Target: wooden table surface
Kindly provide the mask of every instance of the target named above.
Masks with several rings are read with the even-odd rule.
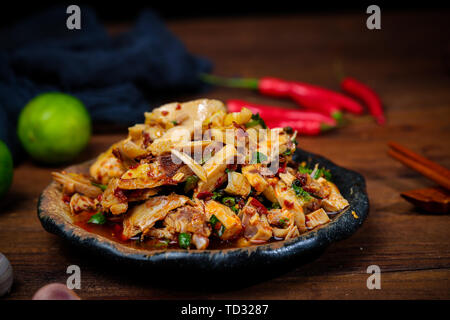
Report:
[[[66,268],[73,263],[81,267],[82,289],[76,291],[84,299],[114,298],[149,299],[174,298],[295,299],[450,299],[450,216],[420,213],[398,195],[402,191],[434,184],[386,156],[386,142],[392,139],[450,168],[450,90],[449,67],[445,65],[444,50],[449,50],[450,12],[404,13],[382,13],[382,31],[368,31],[365,26],[366,14],[358,14],[281,16],[275,17],[252,17],[169,21],[169,26],[194,53],[208,56],[216,63],[215,73],[258,77],[268,75],[302,80],[337,89],[336,66],[340,66],[344,72],[369,84],[380,94],[386,106],[388,125],[380,128],[367,116],[355,119],[346,127],[322,136],[300,139],[300,147],[324,155],[338,164],[358,171],[366,178],[371,207],[369,218],[354,236],[332,246],[321,256],[313,262],[266,281],[223,289],[188,288],[152,284],[151,278],[158,276],[149,272],[145,282],[130,278],[120,269],[77,251],[57,237],[44,231],[37,218],[36,209],[39,194],[50,181],[50,172],[56,168],[37,166],[28,160],[17,166],[11,191],[2,205],[0,215],[0,249],[11,261],[15,274],[15,283],[9,299],[29,299],[38,288],[50,282],[67,282]],[[112,134],[96,134],[78,161],[89,159],[126,134],[126,129]],[[256,93],[232,89],[216,89],[203,95],[220,99],[241,98],[263,103],[275,103],[271,99],[260,97]],[[381,267],[381,290],[370,290],[366,287],[367,269],[371,264]],[[288,107],[290,102],[276,102]]]

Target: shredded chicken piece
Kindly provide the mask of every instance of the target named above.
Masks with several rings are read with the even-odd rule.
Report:
[[[268,241],[272,236],[272,229],[269,224],[265,215],[259,214],[257,209],[251,203],[252,198],[249,198],[247,203],[240,213],[241,217],[242,225],[244,229],[244,237],[248,239],[251,243],[260,243]]]
[[[98,202],[97,199],[93,199],[86,196],[81,195],[78,193],[74,193],[71,198],[69,203],[72,215],[73,214],[78,214],[81,212],[86,211],[88,212],[93,211],[97,209]]]
[[[308,229],[312,229],[320,225],[328,223],[330,220],[328,216],[325,211],[321,208],[307,215],[306,216],[306,225]]]
[[[163,220],[170,211],[184,205],[190,198],[176,194],[172,194],[168,196],[160,196],[154,197],[139,205],[132,208],[129,212],[123,223],[123,235],[128,238],[130,238],[153,227],[156,221]]]
[[[118,215],[124,213],[128,210],[128,198],[120,188],[119,185],[119,179],[113,178],[108,185],[105,191],[102,196],[101,203],[102,207],[104,211],[110,211],[114,215]]]
[[[184,233],[188,232],[200,235],[207,237],[211,234],[211,227],[207,224],[204,213],[197,207],[189,206],[184,206],[179,208],[174,212],[168,214],[163,223],[168,227],[168,229],[178,233]]]
[[[94,186],[89,178],[81,174],[72,173],[68,173],[64,171],[60,172],[62,173],[56,172],[52,172],[53,179],[62,185],[64,194],[70,194],[77,192],[87,196],[91,198],[95,198],[99,195],[102,194],[102,190],[98,187]]]
[[[206,215],[209,221],[212,215],[214,215],[226,229],[220,238],[224,240],[232,239],[241,233],[242,227],[241,221],[238,217],[230,208],[215,201],[211,200],[206,203],[205,210]]]

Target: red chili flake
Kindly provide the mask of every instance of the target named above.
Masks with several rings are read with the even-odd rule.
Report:
[[[212,197],[214,195],[211,192],[207,191],[201,191],[203,192],[198,193],[197,198],[200,199],[206,200]]]
[[[140,165],[138,162],[137,164],[132,165],[128,168],[130,169],[134,169],[136,168]]]
[[[70,202],[71,197],[68,195],[63,195],[62,200],[64,202],[67,204],[71,203]]]
[[[294,204],[292,202],[285,200],[284,199],[284,204],[288,209],[293,207]]]
[[[176,108],[176,110],[180,110],[181,109],[181,105],[179,103]]]
[[[307,184],[308,178],[306,173],[296,173],[296,177],[299,181],[301,185],[301,186],[305,186]]]
[[[160,113],[164,116],[166,116],[170,113],[169,112],[165,110]]]
[[[221,176],[216,183],[214,187],[216,189],[222,185],[225,180],[225,176]]]
[[[122,235],[123,231],[123,226],[121,224],[115,223],[113,227],[113,236],[118,236]]]
[[[262,214],[266,214],[268,213],[266,207],[260,202],[257,199],[253,198],[252,199],[250,203],[250,204],[255,207],[258,212],[258,213]]]
[[[214,227],[215,230],[220,230],[222,226],[221,222],[217,222]]]
[[[123,190],[118,187],[114,190],[114,196],[119,199],[120,202],[127,202],[128,199],[127,198],[123,191]]]
[[[236,158],[233,164],[227,164],[227,169],[229,169],[229,171],[236,171],[238,166],[237,163]]]
[[[150,133],[144,132],[143,133],[143,144],[145,148],[147,148],[151,142],[151,138],[149,134]]]
[[[97,197],[97,199],[100,203],[102,200],[103,195],[101,194],[100,193]]]
[[[277,173],[284,173],[286,172],[286,168],[287,164],[286,162],[282,164],[279,168]]]
[[[234,121],[232,122],[234,123],[232,123],[235,128],[240,129],[245,133],[246,133],[245,128],[243,125],[240,125]]]

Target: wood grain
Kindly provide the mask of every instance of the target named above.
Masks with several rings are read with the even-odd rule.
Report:
[[[387,111],[387,127],[378,127],[370,117],[351,118],[348,126],[320,137],[300,138],[300,147],[330,158],[338,164],[358,171],[365,176],[371,203],[370,216],[361,229],[351,238],[331,246],[323,255],[313,262],[264,281],[246,284],[233,284],[228,288],[183,287],[179,284],[156,282],[154,273],[136,277],[96,258],[74,249],[55,236],[45,232],[38,221],[36,211],[38,195],[50,181],[50,172],[58,168],[40,167],[27,160],[16,167],[12,189],[2,204],[0,216],[0,249],[11,261],[15,274],[15,283],[9,299],[29,299],[38,288],[50,282],[66,282],[66,267],[75,263],[82,269],[82,289],[76,292],[84,299],[95,299],[227,298],[240,299],[450,299],[450,217],[446,215],[424,215],[400,197],[400,191],[430,186],[434,184],[386,155],[387,141],[394,140],[446,167],[450,168],[450,87],[449,70],[445,68],[443,57],[450,29],[450,13],[443,12],[383,14],[382,31],[370,31],[365,28],[365,13],[361,14],[277,16],[273,17],[186,20],[170,22],[169,26],[193,52],[207,56],[215,62],[215,73],[226,75],[261,76],[268,75],[301,80],[338,89],[336,65],[340,65],[344,72],[372,86],[381,96]],[[203,95],[183,97],[187,99],[203,96],[221,99],[239,98],[267,104],[275,102],[254,93],[237,89],[215,89]],[[115,134],[97,134],[76,162],[87,160],[126,134],[124,130]],[[382,290],[367,290],[367,267],[374,264],[381,266]],[[280,105],[292,106],[288,101],[276,102]]]

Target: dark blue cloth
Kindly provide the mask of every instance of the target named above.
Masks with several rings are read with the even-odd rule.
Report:
[[[68,30],[66,26],[67,13],[65,7],[53,8],[30,18],[0,32],[0,140],[4,140],[17,156],[18,145],[15,130],[18,114],[29,100],[39,93],[50,91],[60,91],[71,94],[81,99],[90,112],[94,122],[105,122],[123,125],[128,125],[143,121],[143,113],[162,103],[173,100],[177,94],[202,90],[203,86],[197,77],[198,73],[211,71],[211,63],[207,60],[190,54],[179,40],[170,32],[159,18],[152,11],[143,11],[134,26],[130,31],[111,37],[97,19],[94,12],[88,7],[81,6],[81,30]]]

